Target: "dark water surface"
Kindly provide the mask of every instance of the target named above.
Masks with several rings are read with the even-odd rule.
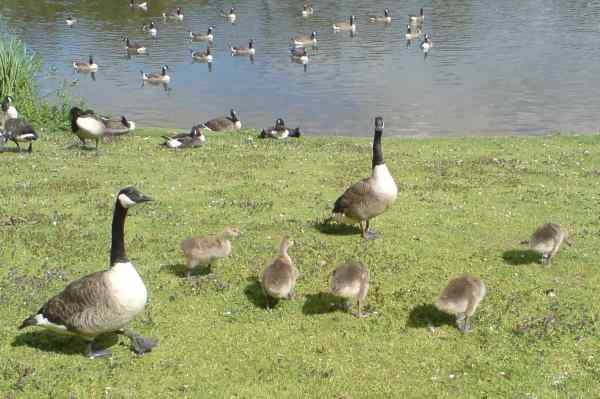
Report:
[[[596,132],[600,81],[600,1],[532,0],[510,1],[486,0],[421,1],[352,1],[314,0],[315,16],[301,17],[302,0],[249,0],[245,1],[149,0],[149,12],[128,9],[128,0],[0,0],[0,30],[13,32],[43,56],[45,65],[41,88],[48,94],[64,80],[74,82],[73,93],[98,112],[127,116],[141,126],[187,127],[236,108],[245,126],[259,128],[272,124],[275,117],[282,117],[289,123],[313,134],[371,135],[373,116],[380,114],[385,117],[388,135],[419,136],[509,134],[536,134],[559,130]],[[409,48],[404,37],[408,13],[416,13],[422,5],[425,9],[425,31],[430,33],[435,46],[425,60],[416,40]],[[192,62],[189,49],[205,49],[205,44],[186,41],[187,30],[205,31],[209,24],[215,25],[214,60],[211,72],[206,64]],[[290,36],[318,31],[318,49],[308,51],[312,56],[305,73],[302,66],[291,62],[288,51]],[[168,64],[172,80],[167,91],[161,86],[141,85],[140,70],[157,72],[162,64]],[[94,82],[89,75],[73,73],[72,60],[86,59],[92,53],[100,67]],[[231,57],[226,44],[246,45],[249,38],[255,38],[257,54],[253,63],[246,57]],[[126,35],[147,45],[150,55],[127,58],[121,38]],[[351,14],[358,16],[357,35],[332,32],[332,23]],[[390,25],[367,23],[367,14],[381,14],[384,7],[391,9],[393,21]],[[179,5],[185,16],[183,22],[162,22],[162,11],[169,13]],[[238,21],[232,25],[218,14],[221,8],[237,7]],[[140,28],[151,20],[157,21],[158,37],[154,40]],[[71,29],[63,21],[71,13],[80,21]]]

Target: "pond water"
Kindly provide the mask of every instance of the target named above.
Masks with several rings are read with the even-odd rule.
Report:
[[[128,8],[128,0],[0,0],[0,30],[13,32],[42,56],[45,64],[39,86],[47,94],[65,80],[72,84],[72,93],[98,112],[116,115],[124,114],[141,126],[186,127],[236,109],[245,126],[260,128],[271,125],[277,116],[310,134],[371,135],[373,117],[383,115],[389,136],[451,136],[498,134],[541,134],[559,130],[589,132],[598,130],[597,115],[600,81],[600,1],[518,0],[389,1],[313,0],[314,16],[301,17],[302,0],[205,1],[201,0],[148,0],[148,12]],[[421,6],[425,13],[424,31],[429,33],[435,45],[426,58],[419,49],[420,38],[408,46],[404,37],[408,14],[416,14]],[[288,47],[290,36],[318,31],[318,49],[309,49],[310,60],[306,69],[290,60]],[[207,45],[187,41],[187,30],[205,31],[209,24],[214,25],[213,66],[192,61],[189,49],[204,49]],[[171,83],[167,88],[142,84],[140,70],[158,72],[162,64],[168,64]],[[85,60],[92,53],[100,68],[96,76],[73,73],[72,60]],[[248,57],[231,57],[227,44],[244,45],[253,37],[257,53],[252,63]],[[346,19],[351,14],[356,15],[358,28],[354,37],[346,32],[333,33],[332,22]],[[146,44],[149,55],[127,57],[122,36]],[[380,14],[387,6],[394,18],[390,25],[369,23],[367,14]],[[163,21],[161,14],[178,6],[184,11],[184,21]],[[238,11],[235,25],[220,16],[220,10],[234,6]],[[142,30],[141,26],[154,20],[159,31],[156,40]],[[79,22],[70,28],[64,21],[71,13]]]

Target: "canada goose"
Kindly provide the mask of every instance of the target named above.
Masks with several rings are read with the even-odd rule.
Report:
[[[355,17],[353,14],[350,18],[349,22],[338,22],[334,23],[333,28],[334,31],[349,31],[353,32],[356,30]]]
[[[106,127],[101,118],[92,111],[88,110],[84,111],[77,107],[73,107],[70,111],[70,120],[72,133],[73,132],[82,142],[84,146],[86,144],[85,139],[93,139],[96,143],[96,149],[98,149],[98,144],[100,139],[104,134]]]
[[[205,33],[195,33],[191,31],[189,31],[189,36],[191,40],[191,41],[198,42],[202,42],[207,41],[212,42],[213,40],[213,31],[214,27],[213,26],[209,26],[207,32]]]
[[[228,238],[240,236],[240,230],[236,227],[228,227],[218,236],[197,236],[186,239],[181,242],[181,248],[187,260],[187,277],[190,278],[193,269],[199,265],[206,266],[210,272],[212,264],[219,259],[228,257],[231,253],[231,243]]]
[[[414,29],[410,26],[412,25],[407,25],[407,31],[405,35],[405,38],[408,40],[416,39],[417,38],[421,35],[421,31],[419,27],[418,27]]]
[[[425,39],[421,42],[420,47],[424,53],[428,53],[429,50],[433,47],[433,43],[430,38],[429,34],[425,34],[424,38]]]
[[[390,12],[388,8],[387,7],[384,11],[384,15],[380,16],[372,15],[368,17],[369,22],[378,22],[391,23],[391,16]]]
[[[72,26],[78,22],[78,20],[77,19],[72,17],[73,16],[68,16],[65,20],[65,24],[66,22],[67,26]]]
[[[98,69],[98,65],[94,62],[93,57],[91,54],[89,57],[89,62],[73,62],[73,68],[78,72],[96,72]]]
[[[317,43],[317,32],[313,32],[309,35],[299,35],[291,38],[291,40],[292,44],[296,47],[301,47],[309,45],[311,45],[315,46]]]
[[[254,41],[252,38],[249,42],[248,47],[234,47],[230,45],[230,50],[232,55],[235,56],[255,55]]]
[[[145,46],[143,44],[130,42],[130,38],[126,37],[123,39],[126,43],[126,48],[129,53],[145,54],[147,50]]]
[[[538,227],[538,228],[533,234],[529,242],[530,249],[542,255],[542,263],[548,265],[559,249],[562,243],[567,237],[566,233],[562,230],[558,224],[551,223],[547,223]]]
[[[302,49],[292,49],[291,51],[291,55],[292,61],[301,64],[305,65],[308,63],[309,59],[307,52],[305,48],[300,48]]]
[[[409,15],[409,18],[410,24],[416,25],[417,24],[423,24],[424,20],[424,12],[423,8],[420,8],[420,12],[418,16],[416,15]]]
[[[174,149],[193,148],[201,146],[206,142],[206,138],[202,130],[200,124],[196,126],[192,127],[189,133],[184,133],[172,135],[168,135],[162,136],[166,141],[162,144],[170,148]]]
[[[131,131],[135,130],[135,124],[133,121],[129,121],[124,115],[119,119],[112,119],[105,117],[101,117],[102,122],[105,126],[104,133],[105,136],[117,136],[125,134]]]
[[[338,266],[332,273],[330,282],[331,292],[334,295],[345,299],[352,298],[356,298],[358,310],[354,315],[358,317],[363,317],[367,315],[361,311],[363,302],[366,297],[369,286],[369,275],[365,266],[360,263],[346,263]]]
[[[177,7],[174,12],[172,12],[169,16],[169,18],[178,20],[179,21],[183,21],[184,17],[181,7]]]
[[[148,6],[147,2],[137,3],[137,4],[133,1],[135,0],[131,0],[129,6],[129,7],[133,9],[138,8],[144,11],[146,11],[148,10]]]
[[[266,128],[261,131],[259,138],[266,138],[283,139],[289,137],[301,137],[300,128],[291,129],[291,130],[286,127],[283,118],[278,118],[275,123],[275,126]]]
[[[242,124],[237,115],[236,111],[231,108],[229,117],[221,117],[212,119],[204,123],[203,126],[212,132],[225,131],[237,130],[241,129]]]
[[[167,73],[168,67],[167,65],[163,65],[161,68],[161,73],[151,73],[147,74],[142,71],[140,71],[143,81],[149,82],[150,83],[169,83],[170,81],[170,77]]]
[[[439,310],[451,314],[456,315],[456,323],[458,328],[465,333],[471,330],[468,320],[474,313],[480,302],[486,294],[486,288],[482,280],[466,274],[464,276],[451,280],[442,292],[434,305]]]
[[[384,122],[382,117],[375,117],[375,130],[373,144],[372,175],[350,186],[336,201],[330,219],[344,223],[359,223],[362,231],[362,237],[369,240],[375,239],[376,235],[369,231],[369,223],[371,219],[385,212],[397,200],[398,189],[384,161],[381,146],[381,138],[384,128]]]
[[[305,17],[310,16],[314,14],[314,10],[313,7],[308,4],[304,4],[303,7],[303,9],[301,13],[303,17]]]
[[[21,151],[19,143],[21,142],[25,142],[29,143],[28,152],[32,153],[32,142],[37,140],[38,136],[33,127],[22,118],[11,118],[2,120],[2,124],[0,127],[0,132],[2,132],[5,141],[10,140],[15,143],[19,152]]]
[[[132,339],[134,349],[138,354],[150,351],[157,344],[152,340],[146,339],[133,332],[124,331],[124,327],[143,311],[147,301],[147,291],[143,281],[132,263],[127,258],[124,241],[124,227],[128,209],[140,203],[152,201],[152,199],[130,186],[118,191],[112,222],[112,243],[110,253],[110,266],[108,270],[95,272],[71,283],[60,293],[49,300],[40,310],[23,321],[19,328],[23,329],[29,326],[39,326],[58,333],[78,335],[87,341],[85,356],[92,358],[111,356],[111,352],[106,349],[94,350],[93,346],[96,336],[107,333],[121,333]]]
[[[1,108],[5,119],[15,119],[19,117],[19,114],[15,107],[12,104],[14,100],[12,96],[5,96],[1,104]]]
[[[155,38],[156,37],[158,32],[154,22],[151,21],[149,25],[144,25],[142,26],[142,30],[147,32],[149,33],[151,37]]]
[[[267,308],[271,308],[271,298],[280,298],[293,299],[293,292],[299,273],[288,254],[288,250],[294,243],[292,239],[288,237],[283,237],[278,254],[275,258],[266,268],[263,273],[261,283],[263,291],[266,298]]]
[[[209,47],[208,45],[205,51],[194,51],[190,49],[191,55],[193,59],[198,61],[210,63],[213,61],[213,56],[210,49],[210,45]]]
[[[235,21],[237,17],[235,8],[232,7],[228,12],[223,10],[221,10],[221,15],[226,18],[232,23],[235,22]]]

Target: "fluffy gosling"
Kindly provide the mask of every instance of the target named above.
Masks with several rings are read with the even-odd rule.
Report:
[[[456,323],[458,328],[464,333],[471,331],[471,326],[468,321],[470,317],[474,314],[480,302],[486,294],[486,288],[482,280],[466,274],[464,276],[451,280],[442,292],[436,302],[435,307],[439,310],[456,316]]]
[[[368,315],[362,312],[362,306],[367,294],[369,286],[369,276],[368,271],[363,263],[345,263],[338,266],[332,273],[330,283],[331,293],[336,296],[346,299],[356,298],[358,310],[353,314],[357,317],[365,317]]]
[[[280,245],[279,252],[275,258],[266,268],[263,273],[261,283],[266,300],[266,304],[268,309],[272,308],[271,298],[278,298],[293,299],[293,292],[299,273],[288,253],[288,249],[295,243],[290,237],[284,237]]]
[[[216,260],[228,257],[231,253],[232,246],[228,238],[237,237],[241,234],[240,229],[236,227],[227,227],[220,236],[197,236],[186,239],[181,242],[181,248],[187,261],[186,265],[187,271],[186,277],[190,279],[192,271],[199,265],[207,266],[210,273],[212,265]]]
[[[567,238],[567,234],[562,230],[558,224],[551,223],[547,223],[538,227],[538,228],[533,234],[529,242],[530,249],[542,255],[542,264],[549,265],[552,258],[555,256],[564,240]]]

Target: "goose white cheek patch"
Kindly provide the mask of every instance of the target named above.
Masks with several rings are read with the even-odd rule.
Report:
[[[124,194],[120,194],[118,197],[119,200],[121,204],[124,208],[128,208],[136,204],[133,200],[131,200],[128,196]]]

